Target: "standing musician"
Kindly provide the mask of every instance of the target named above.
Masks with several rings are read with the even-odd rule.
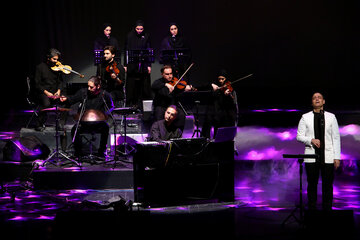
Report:
[[[178,127],[183,131],[185,123],[185,114],[177,99],[177,95],[183,91],[192,91],[192,85],[182,85],[184,90],[180,90],[178,86],[174,86],[177,79],[173,75],[173,70],[170,65],[166,65],[161,68],[161,73],[162,77],[154,81],[151,87],[155,95],[153,102],[154,114],[155,121],[160,120],[164,118],[164,114],[169,105],[175,105],[178,107],[178,111],[177,117],[174,122],[174,125]]]
[[[92,76],[88,81],[88,89],[84,88],[77,91],[75,95],[71,96],[61,96],[60,100],[63,102],[67,101],[70,104],[81,103],[85,103],[84,108],[85,112],[83,118],[91,111],[99,115],[94,117],[95,120],[93,124],[86,126],[86,124],[79,126],[77,134],[74,142],[75,156],[81,156],[81,139],[79,133],[87,131],[90,127],[97,132],[101,133],[100,145],[98,149],[98,156],[103,157],[105,151],[109,133],[109,127],[105,120],[101,121],[97,121],[96,117],[97,118],[105,117],[110,114],[114,107],[114,105],[110,94],[106,91],[101,88],[101,79],[97,76]],[[76,127],[76,123],[73,127],[71,132],[73,137],[75,133]],[[83,119],[83,121],[91,122],[91,119]]]
[[[173,22],[169,24],[169,31],[167,36],[162,40],[160,48],[160,53],[161,63],[165,65],[172,65],[174,72],[174,76],[178,77],[182,75],[190,64],[191,62],[191,51],[190,47],[182,33],[179,29],[178,23]]]
[[[104,61],[97,66],[97,73],[96,75],[100,77],[102,81],[102,88],[111,94],[112,98],[117,106],[120,104],[120,101],[124,100],[124,88],[123,90],[125,75],[125,71],[124,67],[115,60],[116,48],[113,46],[105,46],[104,49]]]
[[[35,130],[39,131],[43,131],[45,128],[45,124],[47,116],[46,112],[40,110],[51,107],[57,101],[56,97],[60,96],[62,90],[63,80],[62,73],[59,71],[54,71],[50,68],[55,67],[58,62],[61,54],[57,49],[53,48],[48,50],[45,61],[36,66],[35,77],[34,79],[35,83],[35,87],[37,91],[37,95],[40,111],[38,115],[39,116]],[[63,129],[66,119],[66,113],[61,115],[60,124],[60,128]]]
[[[151,89],[150,91],[151,84],[150,80],[151,68],[151,63],[138,59],[135,61],[127,63],[126,58],[124,61],[125,65],[125,69],[127,73],[126,88],[126,102],[128,106],[134,106],[136,107],[141,106],[141,101],[147,99],[151,99]],[[144,21],[138,20],[135,25],[132,31],[128,33],[127,37],[125,41],[125,51],[146,50],[151,48],[150,41],[150,37],[148,33],[146,33],[144,26]],[[125,54],[125,58],[127,57]]]
[[[118,41],[115,37],[111,36],[112,30],[112,25],[109,23],[104,23],[101,27],[100,34],[96,39],[94,42],[94,50],[100,50],[104,49],[105,46],[114,46],[116,50],[117,50],[121,49],[119,47]]]
[[[226,70],[221,69],[216,80],[211,84],[211,88],[213,100],[213,104],[209,106],[207,112],[205,121],[202,130],[202,136],[210,138],[210,133],[211,127],[214,127],[214,135],[215,137],[218,128],[222,127],[226,127],[235,126],[237,118],[237,109],[236,94],[230,83]]]

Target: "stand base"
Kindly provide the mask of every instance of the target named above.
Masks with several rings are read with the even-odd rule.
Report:
[[[291,218],[294,218],[297,223],[302,227],[304,226],[303,214],[303,210],[301,205],[300,207],[299,205],[295,207],[296,208],[292,210],[292,211],[282,223],[281,226],[284,227],[288,222]],[[295,215],[298,209],[300,210],[300,217],[298,217]]]

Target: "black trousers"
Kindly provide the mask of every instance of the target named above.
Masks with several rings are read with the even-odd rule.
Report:
[[[316,209],[317,197],[317,188],[319,177],[321,171],[322,185],[322,208],[325,210],[331,210],[332,206],[333,196],[333,191],[334,169],[334,164],[330,164],[324,163],[326,164],[314,163],[305,163],[305,167],[307,176],[307,180],[308,184],[307,189],[308,205],[309,209]]]
[[[58,98],[54,100],[48,97],[43,93],[38,93],[40,94],[36,97],[39,99],[37,99],[39,106],[39,110],[38,116],[37,127],[40,127],[44,125],[47,119],[47,112],[42,110],[46,108],[50,108],[54,106],[56,103],[58,106],[59,107],[66,107],[66,105],[65,104],[60,102]],[[67,112],[61,112],[60,115],[60,127],[62,127],[65,125],[67,118]]]

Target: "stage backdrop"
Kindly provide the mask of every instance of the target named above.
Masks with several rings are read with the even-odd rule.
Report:
[[[137,18],[145,21],[145,29],[151,36],[152,45],[157,54],[161,41],[168,32],[169,22],[176,22],[191,46],[195,65],[190,74],[193,85],[200,87],[207,84],[214,79],[219,68],[226,68],[233,80],[253,72],[253,77],[240,82],[234,86],[239,95],[239,108],[284,107],[309,107],[312,90],[319,90],[325,93],[328,109],[339,108],[358,109],[357,90],[355,86],[360,76],[360,60],[358,23],[359,23],[359,1],[316,1],[310,0],[298,1],[276,0],[278,1],[250,0],[232,1],[228,0],[208,1],[156,1],[80,0],[72,1],[61,0],[55,1],[37,0],[24,3],[10,9],[21,21],[19,29],[25,52],[21,52],[23,66],[16,82],[9,82],[9,88],[18,88],[23,93],[25,88],[19,88],[19,82],[25,86],[25,76],[33,75],[35,66],[42,60],[47,49],[51,47],[59,49],[63,55],[63,63],[71,65],[76,70],[89,76],[95,74],[95,68],[93,64],[93,41],[102,32],[101,25],[109,21],[113,26],[112,33],[123,47],[126,34],[131,31]],[[8,107],[21,106],[26,102],[18,96]],[[153,68],[152,81],[160,76],[159,71],[160,66],[156,63]],[[66,81],[82,81],[75,75],[67,76]]]

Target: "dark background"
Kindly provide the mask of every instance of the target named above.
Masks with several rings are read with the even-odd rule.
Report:
[[[113,23],[112,33],[118,40],[122,48],[126,34],[131,30],[137,18],[144,20],[146,31],[150,33],[153,49],[158,50],[162,39],[167,34],[169,22],[177,22],[192,48],[195,65],[189,74],[195,87],[205,85],[214,78],[221,67],[226,68],[233,80],[253,72],[253,77],[233,85],[239,97],[239,107],[244,109],[263,108],[309,108],[312,91],[322,91],[326,97],[328,109],[359,110],[359,90],[358,86],[360,57],[359,44],[359,1],[352,0],[348,1],[310,0],[297,1],[281,0],[195,1],[191,0],[173,1],[117,1],[71,0],[43,1],[16,2],[4,9],[9,11],[10,16],[2,16],[3,39],[11,41],[4,48],[16,60],[10,60],[11,66],[16,66],[11,78],[7,78],[2,99],[6,110],[26,108],[25,96],[25,77],[33,75],[35,66],[42,61],[45,53],[50,47],[58,48],[63,56],[62,61],[80,72],[95,74],[92,51],[94,39],[102,32],[101,25],[105,22]],[[82,81],[75,75],[66,77],[66,81]],[[10,33],[15,31],[16,39],[21,41],[15,45]],[[159,76],[158,68],[154,67],[153,79]],[[17,93],[9,97],[4,97],[8,92]]]

